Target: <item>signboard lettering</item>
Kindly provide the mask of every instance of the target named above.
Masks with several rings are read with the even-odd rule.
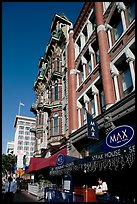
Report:
[[[116,128],[109,133],[106,138],[106,143],[109,147],[114,148],[122,147],[123,146],[130,142],[134,135],[134,131],[132,127],[127,125],[123,125],[121,126],[120,126]]]

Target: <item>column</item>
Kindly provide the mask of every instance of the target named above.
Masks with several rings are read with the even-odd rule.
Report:
[[[69,32],[69,41],[67,49],[68,63],[68,111],[69,109],[68,114],[69,131],[69,135],[71,133],[78,128],[78,119],[77,110],[76,99],[76,95],[77,81],[76,76],[77,72],[75,68],[75,53],[74,46],[73,33],[73,29],[74,28],[70,27]]]
[[[94,95],[95,109],[95,116],[99,115],[98,114],[98,105],[97,98],[98,90],[94,84],[92,86],[92,94]]]
[[[86,110],[88,110],[88,106],[89,98],[85,93],[84,96],[84,101]],[[84,113],[84,125],[85,123],[86,121],[87,123],[86,119],[86,116]],[[85,111],[83,112],[85,113]]]
[[[91,57],[91,61],[92,71],[94,68],[94,52],[93,48],[89,45],[89,53]]]
[[[119,75],[119,72],[113,63],[110,63],[111,74],[114,79],[114,84],[116,96],[116,101],[119,101],[120,99],[120,95],[119,91],[118,82],[117,76]]]
[[[88,40],[91,35],[93,31],[92,27],[92,23],[88,20],[87,24],[87,28],[88,38]]]
[[[104,25],[103,10],[103,3],[101,2],[94,2],[95,6],[95,13],[97,28],[98,41],[100,56],[100,63],[101,67],[102,81],[104,94],[106,109],[108,108],[115,103],[115,101],[114,88],[110,71],[110,59],[108,54],[107,43],[107,37],[106,30]]]
[[[81,50],[82,50],[85,44],[85,37],[83,33],[81,32],[80,36],[81,44]]]
[[[83,68],[84,80],[86,79],[86,67],[87,61],[84,56],[81,57]]]
[[[81,123],[81,112],[82,106],[79,101],[77,101],[77,105],[78,113],[78,127],[80,128],[82,124]]]
[[[117,7],[118,11],[121,15],[122,23],[124,32],[126,29],[126,23],[124,11],[126,10],[126,8],[123,2],[116,2]]]
[[[75,43],[75,58],[76,60],[79,54],[79,45],[78,47],[77,43]]]
[[[80,71],[78,70],[77,70],[77,89],[80,85],[79,80]]]
[[[105,25],[107,26],[105,26],[108,33],[108,38],[109,44],[109,48],[113,47],[112,46],[111,32],[112,27],[108,24]]]
[[[131,75],[133,86],[133,90],[135,90],[135,75],[133,62],[135,59],[135,57],[131,50],[128,48],[125,52],[126,58],[126,62],[129,63],[129,64]]]

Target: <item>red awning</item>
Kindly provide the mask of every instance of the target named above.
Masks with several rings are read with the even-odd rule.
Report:
[[[53,155],[47,158],[31,158],[30,162],[30,166],[26,171],[26,173],[29,173],[34,172],[38,170],[40,170],[44,168],[46,168],[50,166],[56,166],[56,159],[59,154],[62,154],[67,155],[67,148],[65,148],[59,151]]]

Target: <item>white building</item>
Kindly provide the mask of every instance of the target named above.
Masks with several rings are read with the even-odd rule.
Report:
[[[11,154],[15,153],[14,152],[14,141],[10,141],[12,142],[7,142],[6,155]]]
[[[16,157],[17,155],[17,166],[18,168],[22,168],[23,162],[23,156],[26,155],[26,164],[28,167],[30,159],[33,155],[35,146],[35,133],[30,131],[31,128],[35,127],[36,123],[36,119],[34,118],[17,115],[16,116],[14,124],[15,131],[14,144],[14,153]],[[18,166],[19,165],[21,166]]]

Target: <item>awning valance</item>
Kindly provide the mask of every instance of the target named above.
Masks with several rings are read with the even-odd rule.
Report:
[[[30,162],[30,166],[29,167],[26,171],[26,173],[31,173],[35,172],[44,168],[51,167],[49,166],[53,167],[51,166],[56,166],[56,159],[59,154],[63,154],[66,155],[67,153],[67,148],[65,148],[59,151],[53,155],[47,158],[34,158],[36,157],[31,158]]]

